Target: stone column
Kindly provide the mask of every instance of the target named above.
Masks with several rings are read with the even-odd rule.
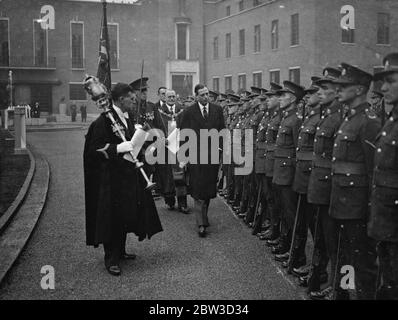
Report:
[[[15,143],[14,150],[15,154],[25,154],[27,153],[26,144],[26,133],[25,112],[25,107],[15,107],[14,112],[14,117],[15,139]]]

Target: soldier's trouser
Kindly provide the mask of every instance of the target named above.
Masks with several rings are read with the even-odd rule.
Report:
[[[261,187],[260,192],[261,213],[261,221],[264,222],[271,219],[270,214],[270,208],[268,204],[270,201],[271,196],[267,180],[267,177],[262,173],[256,175],[256,183],[257,189]]]
[[[250,195],[251,179],[251,174],[243,176],[243,179],[242,196],[240,205],[241,207],[240,211],[242,212],[246,212],[248,205]]]
[[[233,164],[229,164],[227,168],[226,185],[227,190],[227,194],[228,200],[232,200],[234,196],[234,168]]]
[[[379,260],[379,271],[380,282],[377,288],[376,295],[376,299],[381,300],[398,300],[398,243],[397,243],[383,241],[378,243],[377,247],[377,251]]]
[[[244,176],[238,175],[234,175],[235,186],[234,195],[234,199],[233,206],[239,206],[242,197],[243,179]]]
[[[355,287],[358,300],[373,300],[375,297],[377,271],[376,262],[376,242],[367,236],[367,223],[365,219],[345,220],[341,220],[339,219],[335,222],[340,226],[339,230],[340,234],[340,254],[337,258],[338,262],[337,268],[336,287],[338,294],[349,288],[345,286],[348,283],[346,274],[341,274],[342,266],[352,266],[355,274]],[[346,278],[342,279],[343,275]]]
[[[287,243],[290,245],[293,228],[294,227],[295,217],[298,200],[298,194],[293,190],[291,186],[286,186],[278,185],[281,203],[281,236],[287,239]]]
[[[258,191],[257,187],[258,187],[256,179],[256,175],[253,170],[253,172],[248,176],[248,183],[246,187],[246,200],[241,203],[242,204],[244,209],[246,206],[247,214],[245,219],[246,223],[248,223],[253,222],[255,214],[255,208],[257,199]]]
[[[276,228],[280,229],[281,209],[281,203],[279,191],[278,187],[274,184],[272,182],[273,177],[266,177],[267,191],[268,189],[267,205],[271,222],[272,226]]]

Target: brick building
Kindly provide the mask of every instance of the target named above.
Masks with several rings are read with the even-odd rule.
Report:
[[[320,73],[325,66],[335,66],[344,61],[358,66],[370,72],[381,65],[381,59],[387,53],[398,49],[398,1],[392,0],[276,0],[272,1],[260,0],[220,0],[206,3],[205,10],[206,61],[205,70],[205,80],[212,89],[223,91],[230,88],[235,91],[255,85],[267,87],[271,80],[278,82],[285,80],[292,80],[303,85],[309,85],[311,75]],[[350,5],[354,8],[355,30],[343,30],[339,24],[344,14],[339,13],[344,5]]]
[[[100,28],[102,13],[101,1],[67,0],[0,0],[0,93],[4,98],[10,69],[13,74],[13,92],[14,104],[39,101],[42,111],[57,113],[59,104],[63,96],[68,105],[73,99],[78,105],[86,102],[87,97],[80,83],[86,74],[96,74],[97,69]],[[107,11],[111,51],[112,82],[130,82],[140,77],[142,60],[145,59],[144,68],[144,75],[150,78],[149,98],[155,101],[158,86],[163,85],[175,88],[178,93],[186,95],[191,93],[193,84],[199,82],[203,60],[203,1],[188,0],[184,1],[171,0],[113,1],[108,0]],[[44,16],[40,12],[43,5],[51,5],[55,12],[55,29],[42,30],[40,19]],[[89,112],[96,111],[95,106],[89,102]]]
[[[380,66],[382,57],[387,53],[398,49],[398,1],[394,0],[164,0],[107,0],[108,20],[111,50],[112,82],[130,82],[140,77],[142,59],[146,59],[144,74],[150,78],[149,100],[155,101],[157,88],[161,85],[174,88],[179,94],[184,96],[192,93],[192,87],[200,81],[217,90],[248,88],[252,85],[267,87],[270,80],[278,82],[290,79],[307,86],[311,75],[319,74],[326,65],[334,66],[343,61],[357,65],[369,71]],[[100,26],[102,14],[102,6],[99,0],[0,0],[0,106],[5,107],[8,94],[6,90],[9,70],[13,72],[13,104],[39,101],[43,111],[58,113],[60,100],[64,97],[67,104],[74,100],[77,104],[86,103],[87,97],[81,85],[84,74],[95,74],[97,69]],[[340,27],[341,7],[350,4],[355,10],[355,30],[344,30]],[[55,12],[54,29],[41,29],[41,8],[46,5],[51,5]],[[89,101],[89,112],[97,111],[94,105]]]

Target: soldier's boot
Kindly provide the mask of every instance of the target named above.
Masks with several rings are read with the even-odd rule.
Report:
[[[290,245],[288,237],[286,235],[282,235],[284,236],[281,236],[277,246],[272,247],[272,248],[271,252],[274,254],[283,254],[289,251]]]
[[[255,209],[256,208],[251,207],[250,206],[246,212],[246,216],[244,220],[245,223],[250,227],[252,227],[254,225]]]
[[[264,236],[259,239],[264,240],[268,241],[265,243],[269,246],[273,245],[273,241],[279,238],[280,232],[280,228],[279,224],[271,226],[269,229],[268,229],[266,234],[264,234]]]
[[[306,264],[305,248],[306,238],[300,237],[297,234],[296,244],[295,248],[293,248],[291,256],[289,257],[289,261],[284,264],[283,267],[288,268],[288,274],[292,273],[293,269],[296,268],[296,269]]]

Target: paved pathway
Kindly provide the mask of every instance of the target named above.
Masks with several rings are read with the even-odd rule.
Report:
[[[221,199],[213,200],[210,209],[210,220],[209,237],[202,239],[198,237],[193,216],[166,210],[162,200],[157,200],[161,220],[165,231],[154,236],[150,241],[138,242],[132,234],[128,239],[128,250],[138,255],[137,261],[127,261],[122,264],[122,277],[113,277],[107,273],[103,264],[103,248],[94,249],[85,245],[82,155],[85,129],[72,131],[40,132],[28,133],[28,142],[50,162],[51,178],[47,203],[37,226],[27,246],[9,275],[0,288],[0,299],[262,299],[303,299],[303,290],[297,288],[291,277],[287,277],[280,271],[262,242],[250,234],[250,230],[237,219]],[[52,265],[55,269],[55,290],[43,290],[40,285],[41,277],[40,270],[43,265]]]

